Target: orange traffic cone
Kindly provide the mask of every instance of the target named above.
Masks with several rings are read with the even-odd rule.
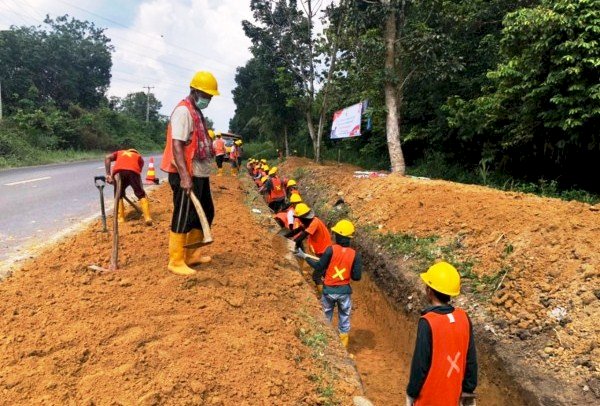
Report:
[[[146,177],[145,184],[155,184],[156,182],[155,172],[154,163],[154,158],[150,156],[149,164]]]

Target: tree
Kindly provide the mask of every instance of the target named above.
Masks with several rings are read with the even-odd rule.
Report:
[[[600,14],[596,0],[545,0],[537,7],[521,9],[506,16],[500,50],[501,62],[488,75],[490,82],[484,95],[467,102],[461,99],[453,100],[451,122],[467,138],[486,137],[488,148],[496,161],[504,163],[508,169],[523,176],[559,177],[571,183],[586,183],[591,186],[596,179],[586,174],[597,172],[596,162],[600,156],[600,138],[597,130],[600,126],[600,44],[597,37],[600,32]]]
[[[104,35],[104,29],[96,28],[94,24],[86,21],[79,21],[66,15],[52,19],[47,16],[44,22],[47,27],[12,27],[7,31],[0,32],[0,80],[2,80],[3,92],[6,96],[3,100],[9,113],[24,105],[39,106],[44,103],[53,103],[64,109],[73,103],[88,108],[98,108],[110,83],[110,71],[112,64],[110,39]]]
[[[148,94],[142,91],[138,92],[130,93],[120,100],[118,106],[118,110],[141,121],[146,119],[147,103],[149,103],[149,121],[157,121],[161,117],[159,112],[162,107],[162,103],[157,99],[153,93]]]

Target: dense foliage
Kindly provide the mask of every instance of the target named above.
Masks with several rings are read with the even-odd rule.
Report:
[[[114,97],[109,100],[105,96],[110,82],[112,61],[110,39],[103,34],[104,30],[96,27],[92,23],[63,16],[55,19],[46,18],[44,26],[32,27],[16,27],[0,32],[0,77],[4,118],[0,125],[0,166],[13,166],[45,162],[52,157],[59,159],[63,156],[57,151],[105,151],[126,147],[133,147],[144,150],[158,150],[164,140],[165,119],[158,114],[161,104],[152,94],[148,95],[142,92],[132,93],[122,99]],[[148,96],[150,100],[149,122],[145,123],[146,113],[146,103]]]
[[[384,90],[386,83],[395,85],[402,146],[409,167],[453,169],[436,171],[456,179],[489,183],[551,184],[558,189],[575,186],[600,191],[594,163],[600,159],[599,127],[600,102],[600,0],[382,0],[378,1],[343,1],[321,12],[326,29],[313,37],[315,66],[321,67],[320,78],[327,78],[329,50],[336,49],[336,65],[330,81],[322,82],[315,96],[316,104],[327,95],[326,117],[330,119],[335,110],[367,98],[373,129],[357,139],[332,142],[324,138],[324,158],[344,160],[375,168],[390,168],[386,134],[387,107]],[[304,112],[296,94],[289,91],[302,79],[285,60],[286,49],[299,49],[310,40],[297,32],[307,31],[305,5],[310,1],[254,0],[250,4],[257,9],[254,23],[244,23],[248,35],[253,41],[253,59],[238,71],[235,99],[237,110],[231,127],[251,138],[270,139],[282,147],[282,122],[287,123],[291,150],[312,155]],[[392,14],[397,17],[395,69],[386,68],[385,20]],[[283,33],[297,33],[286,37],[292,44],[279,40],[271,42],[265,34],[277,29]],[[267,116],[264,111],[277,112],[282,106],[296,110],[285,119],[278,113]],[[297,52],[298,57],[307,58],[307,53]],[[301,13],[291,18],[294,9]],[[338,21],[345,21],[338,31]]]

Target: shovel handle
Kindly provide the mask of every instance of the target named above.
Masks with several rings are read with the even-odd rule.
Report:
[[[192,190],[191,190],[189,195],[195,208],[199,218],[201,225],[203,233],[204,238],[203,243],[207,244],[213,241],[211,230],[205,213],[200,202]],[[170,161],[174,167],[179,171],[179,169],[175,160]]]

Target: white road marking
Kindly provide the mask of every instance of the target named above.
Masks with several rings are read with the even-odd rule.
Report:
[[[15,185],[28,183],[35,182],[43,180],[46,180],[52,178],[48,176],[49,177],[45,177],[32,179],[21,181],[14,182],[5,184],[5,186],[13,186]]]

